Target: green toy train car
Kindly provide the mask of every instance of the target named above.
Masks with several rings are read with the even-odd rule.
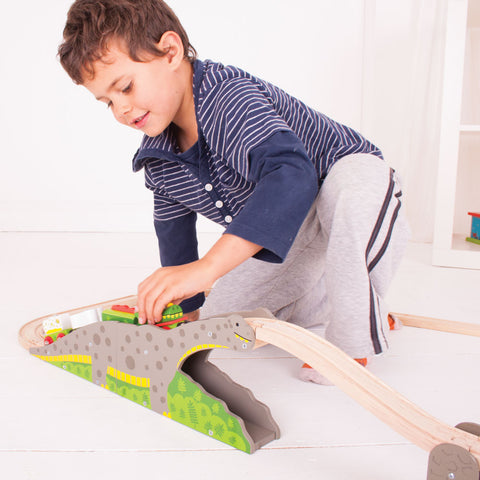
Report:
[[[43,328],[45,333],[44,340],[44,345],[52,344],[58,339],[66,335],[79,326],[74,326],[72,320],[73,316],[62,314],[50,317],[43,322]],[[113,305],[111,308],[103,310],[101,314],[102,321],[116,321],[138,325],[138,313],[135,312],[135,308],[124,305]],[[186,321],[182,308],[178,305],[170,303],[162,314],[162,320],[155,325],[166,329],[172,329]],[[100,320],[99,312],[91,316],[93,318],[88,318],[89,323]],[[87,324],[84,319],[83,326]]]
[[[102,315],[102,321],[118,321],[138,325],[138,314],[135,310],[135,308],[124,305],[114,305],[109,309],[103,310]],[[171,303],[169,303],[162,314],[162,320],[155,325],[166,329],[170,329],[174,328],[180,324],[185,322],[185,320],[182,308],[178,305]]]

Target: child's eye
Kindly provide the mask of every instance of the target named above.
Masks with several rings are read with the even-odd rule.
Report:
[[[122,90],[123,91],[121,92],[125,94],[130,92],[132,88],[132,82],[131,82]]]

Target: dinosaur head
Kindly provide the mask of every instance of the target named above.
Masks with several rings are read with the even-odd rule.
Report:
[[[255,333],[253,329],[249,326],[242,316],[236,314],[232,314],[225,318],[234,335],[233,346],[234,349],[240,349],[245,350],[253,348],[255,341]]]

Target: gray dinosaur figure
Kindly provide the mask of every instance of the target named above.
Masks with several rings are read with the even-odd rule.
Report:
[[[169,330],[150,325],[133,325],[114,321],[94,323],[78,329],[49,345],[30,349],[30,353],[47,361],[69,360],[81,358],[91,360],[92,382],[100,386],[107,386],[107,373],[114,371],[138,382],[148,380],[151,407],[154,411],[168,415],[168,403],[167,399],[168,387],[178,371],[200,385],[207,394],[224,402],[229,410],[244,421],[246,430],[252,441],[252,451],[271,440],[279,437],[279,429],[273,419],[267,406],[255,399],[251,391],[233,382],[228,376],[209,361],[208,357],[213,348],[226,348],[241,351],[252,349],[255,339],[254,331],[243,318],[244,311],[242,315],[234,313],[183,324],[173,329]],[[262,313],[257,311],[250,315]]]

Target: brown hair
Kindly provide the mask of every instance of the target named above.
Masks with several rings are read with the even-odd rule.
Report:
[[[187,35],[179,20],[169,6],[162,0],[76,0],[70,8],[63,34],[64,42],[58,47],[58,56],[63,67],[75,83],[82,84],[86,73],[93,77],[94,73],[93,63],[101,59],[108,50],[108,43],[113,39],[124,41],[131,59],[135,61],[143,61],[141,53],[148,53],[157,56],[162,56],[166,53],[158,49],[156,45],[165,31],[174,31],[179,35],[182,41],[186,58],[193,63],[196,57],[196,52],[190,43]]]

